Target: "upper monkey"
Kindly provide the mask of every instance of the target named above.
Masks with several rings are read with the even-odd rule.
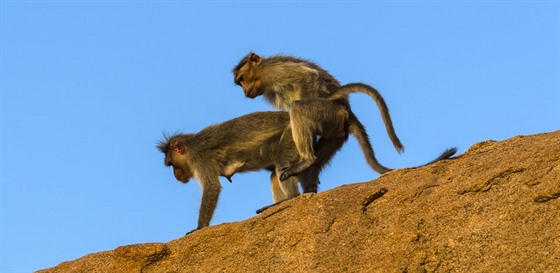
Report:
[[[265,58],[253,53],[249,53],[233,68],[234,82],[243,88],[246,97],[253,98],[262,95],[274,106],[289,111],[293,137],[297,149],[300,155],[300,161],[283,169],[280,179],[285,179],[302,171],[311,166],[322,156],[330,157],[340,149],[346,140],[349,133],[355,134],[358,139],[369,142],[365,129],[351,110],[348,100],[348,94],[355,92],[362,92],[373,98],[379,107],[386,129],[395,148],[398,152],[402,152],[404,148],[395,132],[388,108],[383,98],[375,88],[363,83],[354,83],[341,86],[339,82],[324,69],[310,61],[283,55],[277,55]],[[375,158],[370,144],[366,158],[372,168],[381,173],[392,170],[381,165]],[[444,153],[435,160],[451,157],[456,151],[452,149]],[[345,112],[346,118],[341,120],[339,115],[332,115],[341,111]]]

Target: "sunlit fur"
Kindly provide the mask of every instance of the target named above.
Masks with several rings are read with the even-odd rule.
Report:
[[[375,156],[364,127],[351,110],[348,98],[349,93],[359,92],[367,94],[377,103],[388,134],[394,146],[399,153],[405,150],[395,132],[388,108],[383,98],[376,89],[366,84],[360,83],[347,84],[343,86],[327,71],[311,61],[284,55],[277,55],[264,58],[252,52],[247,55],[233,68],[234,82],[242,87],[246,97],[253,98],[262,95],[271,104],[290,113],[291,124],[293,137],[300,156],[301,161],[286,168],[282,172],[279,179],[285,179],[310,167],[323,157],[331,158],[342,146],[346,140],[349,133],[360,134],[357,138],[369,164],[376,171],[383,173],[391,170],[378,162]],[[344,112],[346,119],[340,119],[339,112]],[[449,155],[449,152],[444,152],[439,158]],[[346,131],[341,133],[339,129],[343,127]],[[325,113],[336,113],[331,115],[325,115]]]

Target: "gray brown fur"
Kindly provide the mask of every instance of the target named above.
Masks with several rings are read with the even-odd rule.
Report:
[[[348,137],[348,133],[355,135],[370,167],[379,173],[383,173],[392,170],[380,164],[375,157],[374,152],[364,127],[351,110],[348,98],[349,93],[362,92],[372,97],[377,104],[388,134],[394,146],[399,153],[405,150],[395,132],[388,108],[383,98],[375,88],[362,83],[353,83],[342,86],[330,73],[314,63],[309,61],[289,56],[279,55],[263,58],[253,53],[249,53],[233,69],[235,83],[241,86],[246,96],[252,98],[262,95],[273,105],[290,113],[292,132],[296,147],[300,156],[300,161],[295,163],[284,169],[280,175],[281,181],[297,174],[322,162],[322,157],[331,158],[342,146]],[[444,152],[432,162],[452,156],[457,151],[453,148]]]
[[[288,165],[292,162],[297,161],[299,156],[292,139],[288,112],[256,112],[221,123],[210,126],[194,134],[178,134],[166,137],[157,147],[165,156],[164,165],[172,167],[175,178],[186,184],[191,178],[195,178],[199,183],[203,191],[197,229],[208,226],[211,220],[216,207],[221,188],[218,176],[224,176],[231,181],[231,177],[236,173],[267,169],[271,171],[271,183],[274,202],[279,202],[299,195],[298,184],[298,178],[305,192],[315,192],[320,168],[311,168],[281,183],[278,178],[281,167]]]

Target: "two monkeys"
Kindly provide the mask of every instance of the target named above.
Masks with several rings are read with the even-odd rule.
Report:
[[[158,146],[159,150],[165,154],[165,165],[172,167],[175,178],[185,184],[193,177],[199,181],[203,192],[197,229],[208,226],[215,210],[221,188],[218,176],[224,176],[229,180],[236,173],[264,169],[271,170],[271,183],[274,203],[299,196],[298,180],[304,192],[317,192],[319,173],[346,141],[351,133],[356,138],[368,164],[377,172],[384,173],[392,170],[378,163],[365,128],[352,111],[348,99],[350,93],[360,92],[369,95],[376,103],[379,109],[388,134],[396,150],[400,153],[404,148],[395,132],[386,103],[377,90],[367,84],[357,83],[342,85],[324,69],[310,61],[283,55],[277,55],[265,58],[250,52],[233,68],[234,82],[242,88],[245,95],[251,99],[261,95],[274,106],[285,111],[271,112],[259,112],[246,115],[208,127],[195,134],[180,134],[166,137]],[[453,148],[445,151],[438,157],[427,164],[451,157],[457,150]]]

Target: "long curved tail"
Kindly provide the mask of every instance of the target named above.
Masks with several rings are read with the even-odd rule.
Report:
[[[378,162],[375,156],[373,149],[366,131],[364,127],[356,117],[352,115],[349,120],[348,128],[350,133],[355,136],[362,151],[363,152],[367,162],[371,168],[378,172],[382,174],[389,171],[394,170],[384,166]]]
[[[398,153],[402,153],[404,151],[404,147],[395,132],[388,108],[383,98],[378,91],[374,88],[366,84],[360,83],[351,83],[342,86],[335,92],[331,94],[326,98],[333,100],[340,99],[346,97],[351,93],[364,93],[368,95],[373,98],[377,105],[381,113],[382,118],[388,134],[390,139]]]
[[[373,149],[366,131],[364,127],[356,117],[352,115],[349,120],[349,126],[348,126],[350,134],[355,136],[362,151],[363,152],[367,162],[372,169],[382,174],[389,171],[394,170],[384,166],[378,162],[375,156]],[[425,166],[434,163],[443,159],[449,158],[457,152],[457,148],[451,148],[443,152],[440,156],[433,160],[425,164],[416,167]]]

